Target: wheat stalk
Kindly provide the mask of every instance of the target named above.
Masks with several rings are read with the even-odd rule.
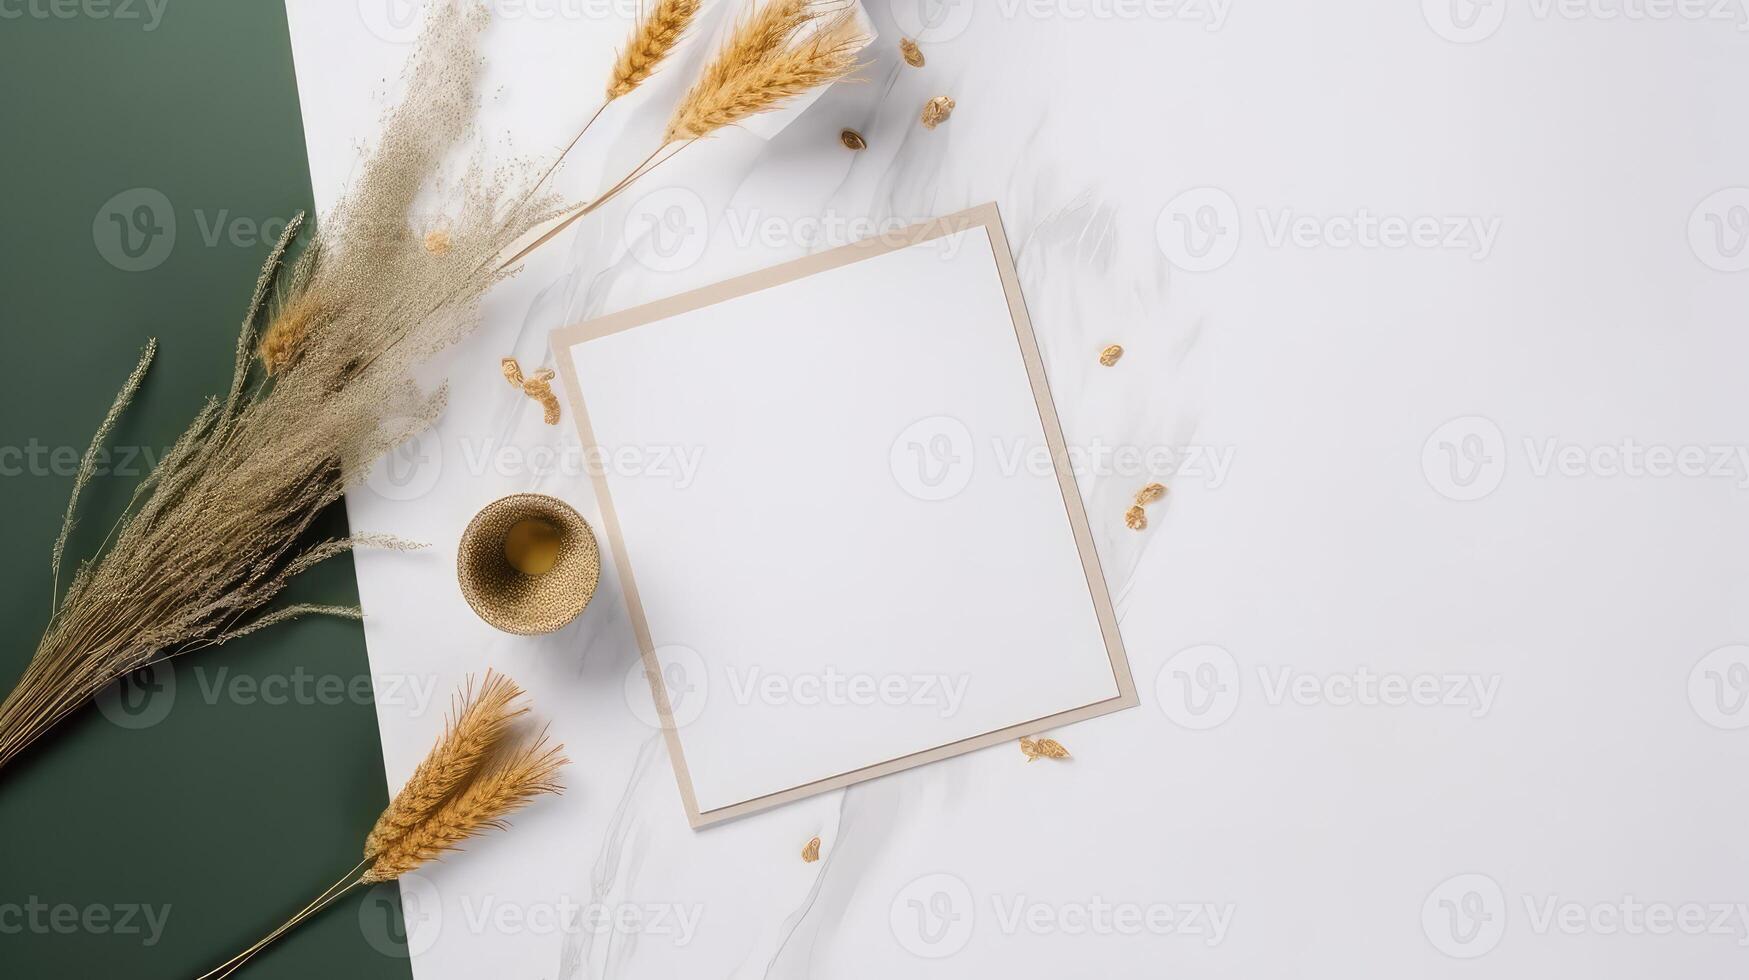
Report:
[[[506,675],[489,673],[477,693],[469,681],[441,737],[383,813],[367,837],[363,856],[373,858],[430,816],[470,778],[505,735],[512,720],[528,711],[526,707],[513,704],[523,693]]]
[[[741,25],[676,108],[664,133],[665,144],[701,138],[723,127],[776,108],[789,99],[847,75],[859,66],[855,55],[866,40],[850,11],[825,14],[804,0],[775,0]]]
[[[198,979],[215,980],[232,975],[268,945],[359,886],[394,880],[458,848],[460,844],[490,830],[506,828],[505,818],[544,794],[561,792],[556,773],[569,761],[562,756],[562,746],[550,744],[544,733],[514,746],[509,723],[528,710],[515,704],[523,692],[510,678],[489,672],[477,693],[470,677],[457,697],[455,710],[442,735],[367,836],[363,860],[266,936]]]
[[[555,778],[559,769],[568,762],[559,746],[550,744],[544,733],[532,741],[502,753],[477,774],[462,791],[452,796],[427,818],[376,856],[370,868],[359,879],[366,884],[394,880],[453,850],[467,840],[491,830],[505,828],[504,818],[544,794],[562,791]]]
[[[658,0],[655,9],[637,25],[632,37],[615,62],[606,92],[608,101],[625,96],[647,79],[678,44],[700,8],[702,0]]]

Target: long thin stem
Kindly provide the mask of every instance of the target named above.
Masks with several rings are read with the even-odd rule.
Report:
[[[626,189],[636,180],[646,175],[674,156],[693,140],[679,145],[670,153],[658,160],[657,156],[675,144],[666,144],[650,154],[635,168],[595,200],[579,206],[561,222],[501,264],[498,271],[510,268],[541,246],[546,244],[576,221],[600,208]]]
[[[552,176],[584,136],[605,111],[610,102],[604,101],[595,111],[584,125],[552,162],[539,178],[525,192],[521,202],[524,203]]]
[[[369,859],[365,859],[332,884],[313,900],[263,938],[196,980],[219,980],[232,974],[257,953],[303,921],[319,912],[359,883],[363,879],[354,877],[369,863]]]

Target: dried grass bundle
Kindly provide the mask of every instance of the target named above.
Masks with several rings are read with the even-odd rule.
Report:
[[[443,406],[443,391],[422,392],[412,378],[416,365],[473,329],[481,296],[507,274],[492,259],[555,208],[552,199],[506,193],[516,173],[487,174],[476,165],[462,181],[447,255],[434,258],[409,233],[433,174],[469,133],[481,65],[475,44],[486,15],[470,5],[435,9],[405,76],[406,99],[386,118],[382,137],[351,192],[285,276],[280,269],[302,219],[292,221],[266,261],[241,325],[230,388],[207,404],[136,491],[96,558],[79,566],[19,683],[0,707],[0,766],[116,678],[157,660],[212,646],[302,613],[358,614],[356,609],[305,604],[261,613],[302,570],[358,545],[403,546],[390,539],[357,537],[309,545],[306,536],[316,518],[383,453],[427,425]],[[86,453],[93,459],[140,380],[150,348]],[[53,563],[57,572],[77,500],[92,471],[82,466]],[[270,305],[279,308],[258,347],[257,332]]]
[[[287,270],[282,267],[303,220],[294,220],[266,259],[239,332],[232,380],[224,397],[211,399],[134,494],[109,536],[54,603],[50,622],[24,674],[0,708],[0,768],[115,679],[136,669],[310,613],[359,617],[357,608],[301,603],[264,611],[298,573],[357,546],[409,547],[390,538],[358,536],[308,545],[305,540],[315,520],[382,455],[426,427],[443,409],[444,391],[423,392],[414,380],[415,367],[474,328],[481,297],[529,254],[575,220],[601,207],[685,144],[852,71],[861,39],[848,13],[801,0],[773,0],[741,24],[676,109],[661,147],[592,201],[563,209],[539,190],[589,126],[532,182],[518,168],[489,173],[476,163],[458,184],[435,248],[420,206],[444,164],[469,135],[482,65],[476,41],[488,15],[480,5],[452,0],[434,6],[404,76],[405,100],[385,118],[382,137],[351,190]],[[662,0],[636,31],[608,81],[609,101],[639,85],[669,56],[698,11],[698,0]],[[55,585],[81,490],[114,423],[137,389],[154,350],[149,347],[106,417],[81,465],[53,560]]]
[[[275,930],[198,980],[214,980],[231,975],[268,945],[357,886],[394,880],[459,847],[460,843],[489,831],[505,829],[505,818],[542,795],[559,793],[558,770],[567,763],[560,746],[550,744],[544,731],[529,740],[518,741],[509,723],[528,709],[515,703],[523,697],[520,688],[503,675],[488,674],[477,694],[469,677],[444,732],[379,819],[364,844],[365,859]]]

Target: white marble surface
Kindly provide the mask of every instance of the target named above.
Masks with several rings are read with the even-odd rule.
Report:
[[[434,542],[428,553],[362,555],[358,564],[389,781],[401,781],[443,721],[389,696],[394,679],[503,668],[523,683],[573,754],[566,794],[405,885],[417,978],[592,977],[1596,976],[1733,975],[1749,960],[1749,707],[1748,432],[1742,383],[1749,224],[1749,41],[1742,8],[1678,2],[1186,2],[956,0],[923,35],[926,69],[899,66],[891,42],[919,29],[917,0],[869,2],[884,41],[866,84],[840,85],[768,142],[740,132],[690,150],[620,205],[551,247],[492,297],[483,332],[442,361],[454,397],[441,426],[348,499],[354,526]],[[577,625],[538,641],[495,634],[467,611],[452,575],[455,540],[475,509],[508,491],[553,492],[596,516],[587,480],[541,466],[577,442],[498,377],[499,356],[546,363],[548,330],[860,236],[864,221],[901,224],[993,199],[1001,205],[1068,438],[1093,459],[1081,481],[1144,704],[1058,733],[1075,760],[1024,764],[1017,749],[991,749],[698,833],[687,829],[612,577]],[[593,106],[630,5],[569,0],[500,0],[488,47],[487,144],[537,155],[561,145]],[[334,201],[367,141],[405,48],[396,0],[288,2],[317,202]],[[609,115],[561,186],[581,197],[639,157],[687,72],[682,66]],[[1175,471],[1145,533],[1123,528],[1124,501],[1147,479],[1118,448]],[[959,101],[953,119],[932,133],[914,122],[922,102],[941,93]],[[1114,370],[1093,360],[1109,341],[1129,350]],[[858,155],[837,145],[844,125],[869,138]],[[818,834],[824,858],[805,865],[797,852]]]

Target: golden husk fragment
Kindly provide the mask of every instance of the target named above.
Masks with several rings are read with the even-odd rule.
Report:
[[[937,96],[926,103],[921,114],[921,122],[924,128],[932,130],[949,118],[956,105],[955,101],[947,96]]]
[[[1046,738],[1034,739],[1023,736],[1020,740],[1020,748],[1029,763],[1039,758],[1060,759],[1065,759],[1070,757],[1068,750],[1054,739]]]

